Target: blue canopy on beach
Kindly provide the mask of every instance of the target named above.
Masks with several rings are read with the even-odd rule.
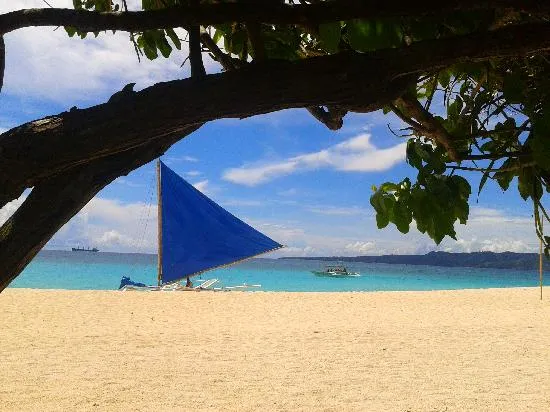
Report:
[[[162,226],[161,233],[162,257],[161,266],[162,270],[161,283],[168,283],[199,274],[207,270],[230,264],[280,248],[283,246],[259,232],[221,207],[192,186],[160,161],[161,201],[160,205]]]

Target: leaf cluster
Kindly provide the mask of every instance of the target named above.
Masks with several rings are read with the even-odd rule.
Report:
[[[407,160],[409,164],[418,170],[417,182],[412,183],[407,177],[399,183],[386,182],[379,187],[373,187],[374,192],[370,201],[376,212],[376,219],[378,228],[385,228],[390,222],[394,224],[401,233],[408,233],[413,219],[415,220],[417,229],[422,233],[427,233],[438,245],[446,235],[456,240],[454,225],[457,220],[462,224],[466,224],[469,212],[468,200],[471,190],[469,183],[463,177],[456,175],[444,176],[445,166],[439,149],[419,139],[410,139],[407,145]]]

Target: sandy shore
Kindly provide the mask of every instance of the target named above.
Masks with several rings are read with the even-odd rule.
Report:
[[[215,293],[201,292],[143,293],[135,292],[8,290],[0,295],[0,410],[145,410],[229,410],[486,411],[550,411],[550,287],[541,303],[536,289],[516,289],[426,292],[345,293]]]

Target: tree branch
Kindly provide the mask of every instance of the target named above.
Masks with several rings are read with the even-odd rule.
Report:
[[[366,2],[359,0],[337,0],[311,4],[283,4],[259,2],[255,4],[230,3],[203,4],[196,6],[180,6],[157,10],[129,12],[97,12],[93,11],[51,8],[39,9],[24,9],[0,15],[0,33],[5,33],[25,27],[36,26],[70,26],[84,32],[93,32],[107,30],[140,31],[150,29],[187,26],[192,25],[209,25],[230,22],[245,22],[249,21],[273,24],[298,24],[319,23],[360,18],[375,19],[385,17],[418,17],[452,12],[482,9],[509,9],[537,14],[547,14],[550,10],[550,4],[544,1],[532,0],[450,0],[443,2],[436,0],[425,0],[421,2],[376,0]]]
[[[31,187],[46,179],[97,159],[131,149],[155,141],[160,145],[166,140],[179,135],[186,127],[220,118],[239,118],[286,109],[321,105],[343,107],[363,111],[376,110],[402,95],[408,84],[411,74],[441,68],[460,61],[476,61],[494,57],[528,54],[550,49],[550,24],[535,24],[502,29],[491,32],[447,39],[421,42],[399,49],[387,49],[365,54],[349,53],[306,59],[295,62],[268,62],[245,66],[240,70],[208,75],[200,82],[181,80],[161,83],[133,94],[130,98],[118,103],[108,103],[82,110],[67,112],[25,124],[0,135],[0,198],[3,202],[16,198],[25,187]]]
[[[318,106],[312,106],[306,108],[316,119],[325,125],[328,129],[333,130],[339,130],[343,125],[343,119],[347,111],[342,109],[339,109],[335,107],[327,107],[326,111],[323,107]]]
[[[498,168],[494,168],[488,169],[490,168],[475,167],[453,166],[448,166],[445,168],[452,170],[472,171],[479,172],[503,172],[521,170],[519,169],[531,167],[536,165],[536,162],[532,161],[530,162],[522,163],[518,165],[514,166]]]
[[[439,121],[435,119],[431,113],[427,111],[417,99],[417,98],[408,94],[404,94],[404,95],[396,99],[395,103],[400,109],[419,122],[411,122],[406,116],[399,116],[405,121],[409,123],[413,128],[418,130],[418,132],[444,147],[452,161],[459,161],[459,156],[454,147],[452,141],[453,139]]]
[[[330,109],[326,110],[322,107],[318,106],[312,106],[306,108],[315,118],[326,126],[331,130],[339,130],[343,124],[343,118],[347,111],[339,110],[333,110],[331,114]],[[237,68],[233,59],[227,54],[222,51],[215,43],[208,33],[201,33],[201,39],[203,43],[210,51],[214,57],[215,60],[219,62],[226,71],[233,70]],[[261,47],[263,48],[263,43]],[[243,64],[239,61],[240,64]]]
[[[520,158],[529,156],[532,154],[525,152],[508,152],[504,153],[484,154],[477,155],[473,155],[463,156],[460,160],[497,160],[507,158]]]
[[[201,41],[204,46],[209,50],[215,60],[221,64],[223,68],[227,71],[236,69],[237,66],[233,58],[229,55],[223,52],[217,45],[209,34],[205,32],[201,32]]]

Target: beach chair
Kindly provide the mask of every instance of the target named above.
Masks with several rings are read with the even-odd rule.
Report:
[[[212,288],[213,285],[219,282],[219,280],[217,279],[210,279],[203,282],[197,286],[192,289],[199,290],[204,290]]]

